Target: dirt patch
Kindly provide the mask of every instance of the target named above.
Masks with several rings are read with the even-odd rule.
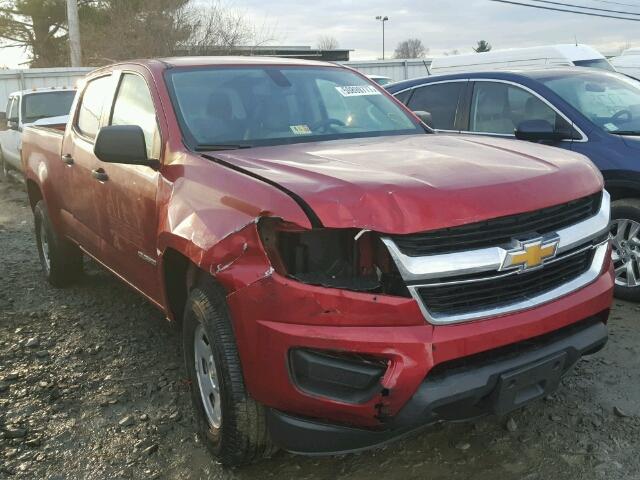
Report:
[[[116,479],[121,478],[214,479],[431,479],[640,479],[640,306],[616,301],[610,323],[611,339],[604,352],[581,362],[556,394],[506,418],[489,418],[466,424],[439,426],[381,450],[331,458],[310,458],[278,453],[273,459],[251,467],[228,471],[212,460],[195,435],[188,391],[184,378],[178,333],[155,309],[108,274],[89,264],[83,284],[60,291],[46,285],[40,272],[32,230],[32,215],[20,185],[0,182],[0,478],[51,479]]]

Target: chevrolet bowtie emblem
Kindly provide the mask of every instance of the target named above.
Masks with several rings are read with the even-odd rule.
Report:
[[[520,241],[518,247],[508,251],[500,269],[501,271],[518,268],[521,270],[527,270],[536,268],[542,266],[544,262],[556,256],[559,240],[557,237],[547,237],[545,238],[539,238],[526,241]]]

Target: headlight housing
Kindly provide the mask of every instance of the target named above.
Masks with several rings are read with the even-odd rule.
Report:
[[[260,221],[258,226],[263,245],[276,272],[304,283],[348,290],[404,296],[409,295],[398,271],[385,246],[377,233],[352,229],[331,229],[327,228],[307,230],[275,218],[265,218]]]

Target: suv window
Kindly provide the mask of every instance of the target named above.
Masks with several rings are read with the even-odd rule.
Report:
[[[100,127],[100,120],[105,99],[111,76],[106,76],[95,79],[89,82],[84,91],[78,113],[76,127],[81,134],[92,139],[95,138]]]
[[[536,96],[521,88],[508,84],[493,82],[477,82],[474,88],[470,116],[470,131],[482,133],[508,134],[513,135],[516,128],[524,120],[544,120],[557,128],[562,125],[566,127],[567,122],[548,105]]]
[[[455,125],[456,116],[460,95],[467,82],[449,82],[424,86],[416,88],[409,102],[408,107],[414,111],[426,111],[431,113],[434,128],[438,130],[456,130]]]
[[[116,96],[110,123],[110,125],[139,125],[144,133],[148,158],[158,159],[160,155],[160,138],[153,101],[147,85],[144,79],[138,75],[125,73],[122,77]]]

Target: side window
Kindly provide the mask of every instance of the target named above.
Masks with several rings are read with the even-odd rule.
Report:
[[[470,131],[482,133],[512,134],[521,122],[527,120],[543,120],[557,128],[562,124],[566,124],[563,118],[556,113],[552,108],[536,96],[521,88],[509,84],[489,82],[476,82],[474,89],[470,117]]]
[[[395,96],[399,101],[406,105],[408,100],[411,95],[413,91],[412,89],[408,89],[397,94]]]
[[[461,93],[467,82],[450,82],[448,83],[442,83],[420,87],[415,90],[408,104],[409,108],[414,111],[426,111],[432,114],[434,128],[438,130],[456,130],[455,123],[459,100]]]
[[[93,80],[88,83],[83,93],[81,103],[79,107],[76,123],[76,127],[80,133],[89,138],[94,139],[96,136],[100,127],[100,122],[104,101],[107,95],[107,90],[110,84],[111,76],[105,76]]]
[[[113,125],[136,125],[140,126],[144,133],[148,157],[158,159],[160,154],[160,139],[155,110],[150,92],[144,79],[140,75],[124,73],[117,92],[110,124]]]

